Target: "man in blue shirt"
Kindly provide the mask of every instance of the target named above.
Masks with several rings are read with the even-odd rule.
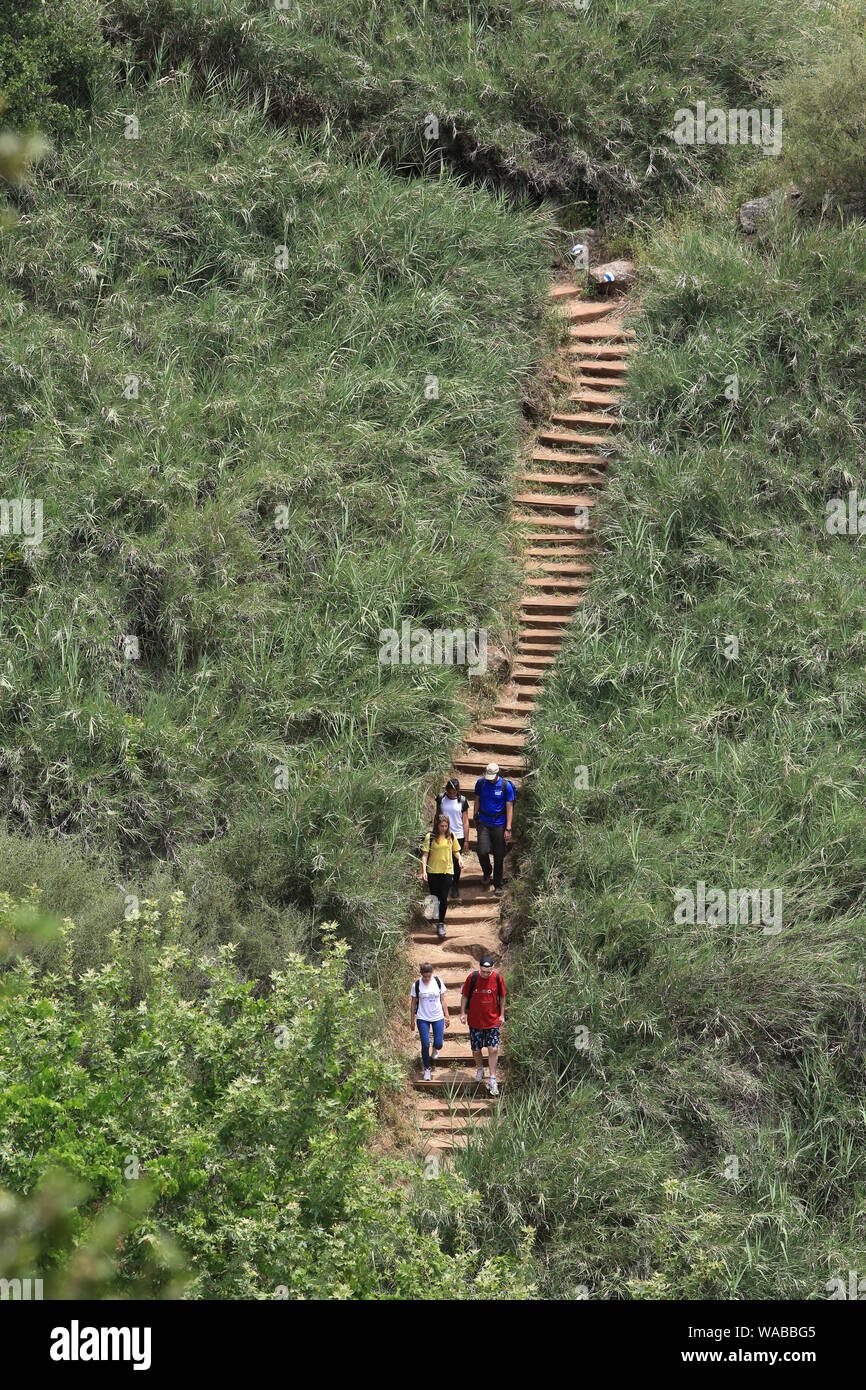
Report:
[[[512,783],[500,776],[498,763],[492,762],[487,765],[484,777],[477,780],[474,790],[474,815],[477,832],[477,853],[482,871],[484,886],[489,888],[492,878],[494,894],[502,894],[504,858],[511,841],[511,829],[515,792]],[[491,852],[493,857],[493,870],[490,861]]]

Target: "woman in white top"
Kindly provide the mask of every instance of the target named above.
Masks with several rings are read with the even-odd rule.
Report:
[[[432,1080],[431,1060],[436,1059],[444,1041],[444,1030],[451,1025],[443,1006],[446,989],[440,978],[433,975],[433,966],[424,962],[420,967],[420,978],[413,981],[410,1006],[410,1029],[414,1030],[416,1023],[420,1037],[424,1080]],[[433,1031],[433,1044],[432,1055],[430,1049],[430,1034],[431,1026]]]
[[[463,850],[469,834],[469,804],[467,798],[461,794],[460,785],[456,778],[451,778],[446,785],[444,794],[438,798],[438,810],[448,816],[450,828],[457,840],[461,851]],[[452,899],[459,900],[460,896],[459,885],[461,870],[461,862],[455,855],[454,862],[454,872],[450,895]]]

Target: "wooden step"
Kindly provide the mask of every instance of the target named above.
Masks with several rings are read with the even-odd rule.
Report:
[[[553,615],[559,610],[572,610],[578,606],[581,600],[579,596],[565,597],[542,595],[525,595],[523,602],[526,609],[541,613],[549,611]]]
[[[558,412],[551,415],[551,420],[557,424],[580,427],[584,426],[617,428],[621,422],[616,418],[593,412],[563,413]]]
[[[610,447],[611,441],[607,436],[582,433],[564,429],[558,430],[551,428],[544,428],[538,433],[538,438],[549,442],[567,444],[578,444],[586,446],[601,446]]]
[[[521,476],[523,482],[559,486],[600,486],[605,482],[604,474],[600,472],[595,474],[541,473],[524,472]]]
[[[526,759],[517,755],[493,749],[486,749],[480,752],[469,751],[464,755],[454,760],[453,765],[458,771],[474,772],[478,777],[483,774],[489,762],[496,761],[502,773],[510,777],[513,772],[524,772],[528,765]],[[521,672],[515,672],[512,678],[518,681],[521,677]]]
[[[525,718],[517,718],[504,715],[498,716],[494,714],[482,722],[482,727],[486,729],[489,728],[507,732],[511,730],[517,731],[526,729],[529,721]]]
[[[555,462],[570,465],[578,465],[602,468],[607,466],[608,460],[605,456],[590,453],[578,454],[549,448],[537,447],[532,451],[531,460],[538,462]]]
[[[559,313],[571,323],[590,323],[600,320],[609,316],[613,307],[610,302],[596,301],[583,301],[578,303],[570,302],[561,306]]]
[[[601,357],[610,359],[617,358],[626,359],[639,351],[637,346],[625,343],[606,342],[602,341],[594,343],[585,342],[571,343],[565,351],[570,356],[576,356],[590,358]]]
[[[527,564],[527,569],[531,569],[532,574],[592,574],[592,564],[572,564],[567,560],[555,560],[555,562],[542,564],[540,560],[531,560]]]
[[[589,508],[595,505],[596,500],[591,494],[573,493],[562,494],[553,492],[547,493],[533,493],[519,493],[514,500],[518,505],[550,507],[559,510],[573,511],[577,508]]]
[[[434,1073],[435,1080],[427,1082],[420,1077],[412,1082],[414,1089],[429,1094],[451,1093],[457,1095],[488,1096],[486,1082],[478,1082],[475,1078],[474,1068],[471,1069],[471,1052],[469,1056],[470,1067],[453,1069],[447,1072],[443,1070],[438,1076]],[[505,1089],[505,1084],[503,1078],[498,1076],[500,1097]]]
[[[596,341],[609,339],[624,340],[633,339],[637,336],[634,331],[624,327],[621,322],[602,323],[587,325],[576,325],[569,328],[569,338],[585,341]]]
[[[549,290],[548,294],[549,300],[556,301],[581,296],[583,292],[581,288],[575,283],[562,283],[564,284],[555,285]]]
[[[621,393],[612,391],[606,392],[595,389],[584,388],[570,392],[568,399],[577,403],[607,405],[617,405],[622,399]]]
[[[589,385],[593,378],[603,376],[612,380],[621,380],[628,369],[627,363],[617,359],[600,359],[591,361],[581,360],[580,369],[580,380],[583,385]],[[568,349],[569,353],[574,350]]]
[[[494,733],[483,728],[467,736],[465,740],[465,747],[472,749],[480,747],[494,751],[501,749],[506,751],[515,750],[525,744],[526,740],[524,736],[507,733]]]

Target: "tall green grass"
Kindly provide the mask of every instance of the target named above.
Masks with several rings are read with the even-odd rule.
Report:
[[[533,735],[534,789],[523,813],[532,852],[521,904],[529,930],[515,964],[508,1054],[519,1097],[488,1141],[470,1151],[464,1168],[483,1193],[490,1240],[537,1223],[549,1295],[585,1286],[593,1297],[823,1299],[829,1278],[863,1265],[863,985],[866,890],[862,796],[866,755],[864,689],[866,553],[859,538],[826,533],[826,501],[863,486],[866,444],[866,248],[860,227],[834,229],[782,220],[752,245],[709,212],[705,220],[662,228],[646,248],[647,273],[620,454],[601,507],[603,551],[586,604],[549,679]],[[760,924],[690,925],[674,921],[675,889],[709,886],[782,890],[782,931],[765,935]],[[579,767],[588,768],[588,790],[574,786]]]
[[[292,0],[282,12],[263,0],[108,0],[106,34],[129,47],[144,71],[166,72],[188,61],[203,79],[211,70],[236,76],[244,92],[267,99],[269,114],[277,122],[336,133],[347,150],[375,153],[403,172],[431,173],[441,162],[468,179],[558,202],[569,219],[585,219],[588,211],[623,217],[688,197],[700,183],[736,166],[742,151],[717,146],[679,146],[670,139],[676,109],[702,100],[725,107],[754,105],[768,73],[780,70],[794,34],[815,34],[821,19],[799,5],[766,6],[755,0],[616,0],[582,6],[555,0],[515,0],[511,3],[337,0]]]
[[[526,377],[544,342],[543,285],[551,248],[547,213],[511,210],[489,192],[460,188],[450,176],[408,185],[372,161],[359,165],[289,132],[277,132],[219,82],[199,101],[182,79],[126,94],[97,124],[91,145],[67,144],[46,161],[29,189],[16,191],[20,223],[0,244],[0,322],[4,346],[0,391],[6,496],[44,499],[44,543],[36,549],[6,535],[2,560],[2,811],[13,830],[75,837],[117,882],[118,909],[156,864],[170,864],[208,935],[240,937],[246,966],[272,968],[289,943],[310,945],[317,922],[332,916],[357,946],[356,969],[393,956],[404,918],[412,842],[429,777],[443,767],[465,715],[466,668],[380,665],[380,631],[408,621],[431,628],[484,627],[504,636],[514,580],[503,555],[508,489]],[[138,117],[139,139],[125,139],[128,113]]]

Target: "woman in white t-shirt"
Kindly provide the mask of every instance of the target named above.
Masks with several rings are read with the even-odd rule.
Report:
[[[467,798],[461,794],[459,782],[453,777],[447,782],[444,794],[438,798],[438,808],[440,813],[448,816],[449,824],[452,833],[456,838],[462,851],[468,838],[469,828],[469,804]],[[461,873],[461,863],[455,856],[453,879],[450,893],[451,899],[460,900],[459,882]]]
[[[443,1006],[446,989],[440,978],[433,975],[432,964],[425,963],[420,966],[420,978],[413,981],[410,1006],[410,1029],[414,1030],[416,1024],[420,1035],[422,1062],[424,1070],[424,1080],[432,1080],[431,1060],[435,1060],[443,1045],[445,1028],[451,1025]],[[431,1026],[433,1031],[433,1044],[432,1055],[430,1049],[430,1034]]]

